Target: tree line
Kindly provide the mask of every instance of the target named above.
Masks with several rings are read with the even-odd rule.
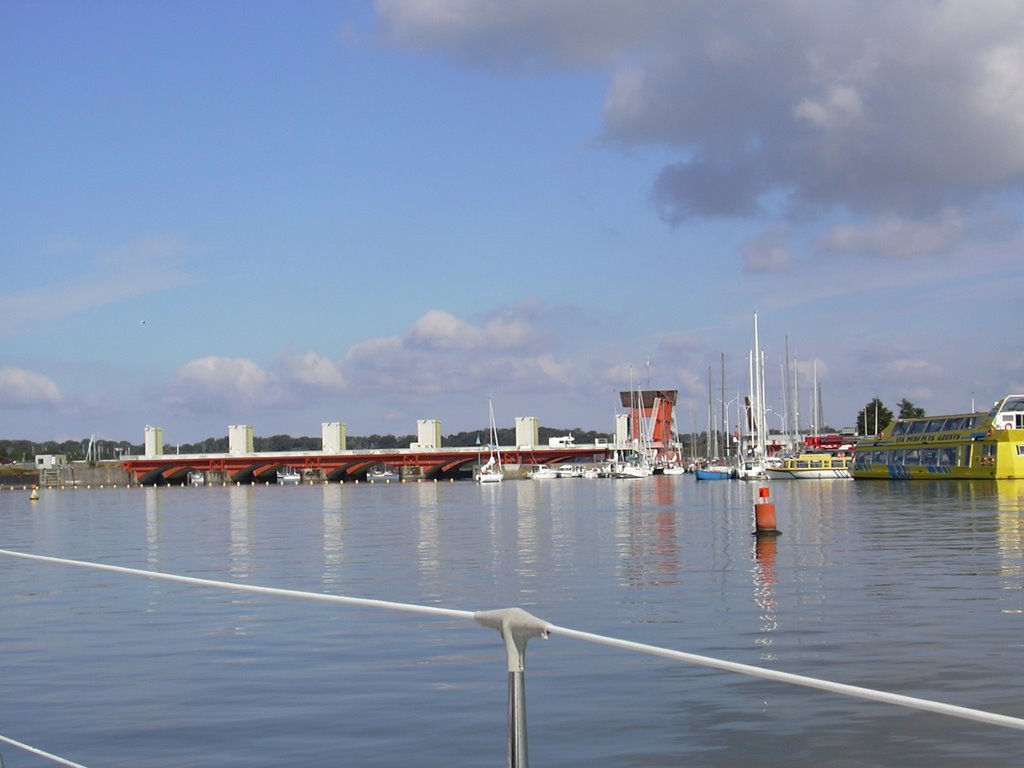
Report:
[[[71,461],[85,460],[90,449],[90,438],[77,440],[53,441],[0,440],[0,461],[33,462],[36,455],[47,454],[64,455]],[[878,398],[874,398],[857,413],[856,429],[857,435],[878,434],[896,418],[921,418],[927,416],[925,410],[904,397],[897,405],[897,415]],[[253,438],[254,450],[260,452],[319,451],[322,447],[321,437],[280,435]],[[408,448],[410,444],[417,441],[417,435],[388,435],[373,434],[364,436],[346,436],[346,447],[351,450],[390,450]],[[93,442],[89,459],[114,460],[122,456],[143,455],[144,444],[127,441],[99,440]],[[547,445],[549,438],[572,435],[577,444],[592,444],[601,440],[612,440],[611,433],[577,428],[565,429],[540,426],[538,431],[540,445]],[[228,453],[229,437],[214,437],[194,443],[185,443],[164,446],[164,453]],[[489,427],[449,434],[443,437],[442,446],[453,447],[487,446],[490,441]],[[514,445],[517,437],[513,428],[498,428],[498,445]],[[695,437],[704,440],[705,431],[694,435],[679,435],[685,447]]]
[[[65,455],[69,461],[79,461],[91,458],[102,460],[114,460],[124,456],[138,456],[144,454],[144,444],[127,441],[102,440],[94,441],[90,452],[90,437],[79,440],[52,441],[0,440],[0,460],[20,462],[33,462],[36,455]],[[323,448],[321,436],[294,436],[279,434],[266,437],[253,436],[253,448],[258,452],[319,451]],[[346,448],[352,450],[389,450],[404,449],[418,440],[416,435],[388,435],[372,434],[364,436],[346,436]],[[164,453],[203,454],[228,453],[229,438],[224,436],[191,443],[164,444]],[[572,434],[576,442],[581,444],[594,443],[598,438],[611,439],[610,433],[586,430],[539,427],[540,445],[546,445],[550,437]],[[442,439],[442,446],[455,447],[486,446],[490,441],[489,427],[446,435]],[[516,441],[515,429],[511,428],[497,429],[498,445],[513,445]]]

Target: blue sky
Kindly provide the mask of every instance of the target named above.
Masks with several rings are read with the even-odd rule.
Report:
[[[960,411],[1024,389],[1024,348],[1016,330],[1024,284],[1024,6],[998,2],[793,3],[399,0],[369,2],[76,2],[0,0],[0,252],[0,437],[40,440],[96,437],[141,441],[145,425],[161,426],[171,444],[225,435],[229,424],[253,424],[256,434],[319,435],[321,421],[345,421],[350,434],[415,433],[417,419],[440,418],[444,434],[486,426],[489,394],[501,427],[524,415],[551,426],[611,430],[619,391],[634,383],[680,390],[680,429],[705,426],[710,367],[719,399],[721,355],[726,355],[726,400],[746,391],[755,310],[759,315],[770,409],[792,409],[780,386],[786,344],[799,369],[802,423],[809,424],[812,371],[816,370],[826,423],[846,427],[875,395],[893,408],[904,396],[931,413]]]

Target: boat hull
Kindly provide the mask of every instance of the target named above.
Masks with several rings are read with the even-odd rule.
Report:
[[[989,412],[897,420],[886,427],[878,438],[861,440],[855,449],[852,476],[857,479],[912,480],[957,479],[1024,479],[1024,395],[1010,395],[997,402]]]
[[[816,480],[831,479],[851,479],[852,475],[848,469],[820,469],[792,470],[769,468],[766,472],[768,479],[775,479]]]
[[[734,474],[733,470],[700,469],[696,469],[695,472],[696,479],[701,480],[728,480],[733,478]]]

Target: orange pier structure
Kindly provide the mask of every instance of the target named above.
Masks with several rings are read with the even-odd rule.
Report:
[[[677,390],[658,389],[646,389],[631,391],[620,391],[621,406],[629,409],[629,440],[644,442],[658,453],[662,453],[675,443],[676,425],[674,421],[674,413],[678,394]]]

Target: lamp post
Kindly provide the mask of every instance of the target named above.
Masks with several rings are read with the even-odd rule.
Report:
[[[784,416],[770,408],[766,408],[764,413],[774,415],[780,419],[780,437],[783,443],[788,447],[790,442],[789,437],[786,433],[786,425]]]
[[[716,401],[722,405],[723,409],[723,427],[725,431],[724,437],[728,438],[729,434],[728,415],[728,411],[729,407],[733,402],[737,402],[737,419],[738,429],[740,429],[739,400],[739,394],[726,402],[716,398]],[[739,449],[737,445],[736,453],[738,457]]]

